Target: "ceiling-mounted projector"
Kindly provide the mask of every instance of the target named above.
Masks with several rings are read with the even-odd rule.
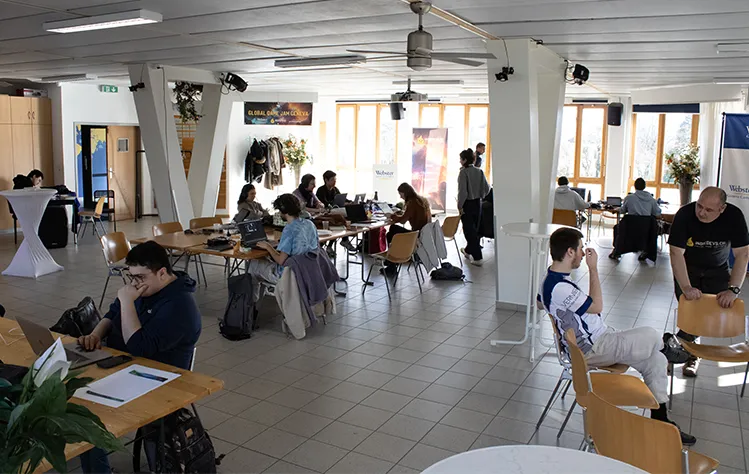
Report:
[[[407,84],[407,90],[404,92],[393,94],[391,96],[391,102],[425,102],[429,100],[427,94],[418,93],[411,90],[411,80],[409,76]]]

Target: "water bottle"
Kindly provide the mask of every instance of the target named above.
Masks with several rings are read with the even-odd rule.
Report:
[[[374,196],[374,202],[379,202],[378,193],[379,192],[375,191]]]

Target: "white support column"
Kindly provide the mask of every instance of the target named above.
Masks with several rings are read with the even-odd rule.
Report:
[[[618,97],[617,100],[623,104],[623,110],[621,124],[620,126],[608,126],[606,163],[605,176],[605,195],[600,198],[605,199],[606,196],[624,196],[628,193],[629,163],[631,146],[632,104],[631,98],[627,97]]]
[[[188,185],[195,216],[209,217],[215,215],[217,199],[231,113],[233,100],[229,95],[222,94],[220,85],[207,84],[203,86],[202,101],[202,111],[203,115],[198,123],[188,179]]]
[[[136,84],[142,81],[146,86],[133,92],[141,132],[160,218],[162,222],[178,221],[182,223],[183,227],[187,227],[194,214],[183,166],[177,134],[168,82],[163,70],[140,64],[129,65],[131,83]]]
[[[487,42],[487,50],[499,59],[488,61],[490,111],[491,117],[491,141],[493,145],[493,163],[494,199],[497,270],[497,303],[526,306],[529,259],[528,242],[524,239],[508,237],[498,229],[504,224],[514,222],[549,222],[551,212],[551,192],[557,164],[559,137],[564,91],[564,63],[556,54],[528,39],[507,40],[509,62],[515,73],[504,83],[495,80],[495,76],[507,62],[504,45],[501,40]]]

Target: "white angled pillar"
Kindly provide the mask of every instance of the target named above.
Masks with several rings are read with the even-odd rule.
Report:
[[[160,219],[163,222],[179,221],[186,229],[194,214],[184,170],[177,134],[171,98],[172,93],[168,86],[167,76],[162,69],[140,64],[129,65],[131,84],[144,83],[145,87],[133,92],[143,142]]]
[[[195,216],[209,217],[215,215],[216,206],[222,168],[223,164],[233,100],[230,95],[221,94],[221,86],[216,84],[204,84],[202,95],[202,116],[198,122],[188,179],[188,185]]]
[[[527,240],[504,235],[499,229],[503,224],[515,222],[550,222],[552,209],[552,193],[557,164],[564,96],[564,61],[551,51],[529,39],[515,39],[506,41],[509,63],[515,70],[507,82],[499,82],[494,77],[508,62],[503,42],[499,40],[487,42],[487,50],[497,58],[488,62],[492,157],[492,171],[494,187],[494,200],[497,271],[497,303],[526,306],[529,254]]]

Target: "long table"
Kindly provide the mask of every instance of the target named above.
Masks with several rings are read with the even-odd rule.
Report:
[[[134,400],[119,408],[113,408],[72,397],[71,402],[87,407],[100,418],[108,430],[115,436],[119,438],[222,389],[224,381],[201,374],[181,369],[147,359],[135,357],[131,363],[121,365],[111,369],[102,369],[94,365],[87,367],[82,376],[99,379],[122,369],[128,365],[137,364],[157,369],[181,374],[180,377]],[[0,333],[9,344],[0,344],[0,359],[5,363],[23,366],[31,366],[37,357],[22,334],[17,323],[11,319],[0,318]],[[93,447],[85,442],[65,446],[65,455],[68,460],[89,450]],[[51,470],[51,466],[45,460],[35,472],[45,472]],[[116,356],[124,353],[108,348],[104,349]],[[62,336],[64,342],[75,342],[73,338]]]

